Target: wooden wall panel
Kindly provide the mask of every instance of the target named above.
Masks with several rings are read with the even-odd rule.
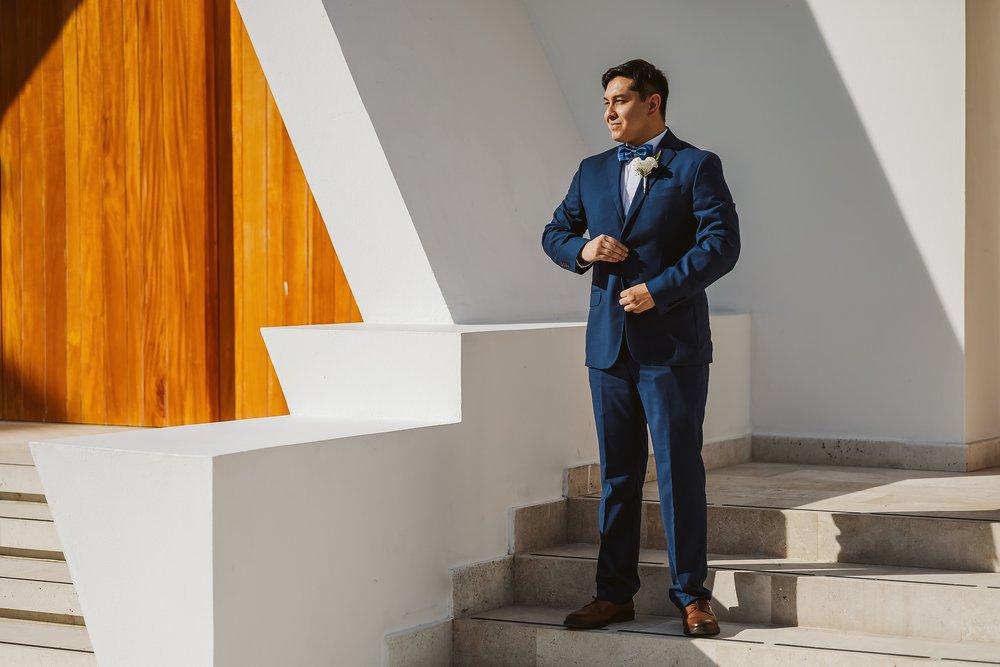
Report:
[[[2,392],[3,414],[22,414],[24,377],[19,371],[24,366],[21,336],[22,288],[22,266],[20,260],[21,238],[21,206],[20,103],[8,103],[0,112],[0,222],[0,317],[0,349],[3,361]],[[29,54],[19,57],[16,5],[8,0],[0,3],[0,100],[15,100],[25,79]]]
[[[0,0],[0,373],[1,418],[143,425],[165,425],[286,413],[287,409],[258,330],[262,326],[361,320],[358,311],[233,0],[178,3],[167,0]]]

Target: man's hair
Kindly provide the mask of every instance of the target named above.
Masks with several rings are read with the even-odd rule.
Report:
[[[664,74],[652,64],[642,59],[634,59],[609,69],[601,77],[602,87],[606,90],[610,81],[616,77],[621,76],[632,79],[630,89],[638,92],[640,99],[644,101],[653,93],[659,93],[661,97],[661,102],[659,110],[661,116],[665,121],[665,108],[669,92],[668,80]]]

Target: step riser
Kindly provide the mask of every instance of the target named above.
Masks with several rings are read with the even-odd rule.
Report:
[[[77,617],[83,618],[76,590],[72,584],[2,578],[0,582],[0,610],[10,610]],[[1,611],[0,615],[9,615]]]
[[[1000,524],[994,522],[926,517],[916,517],[724,506],[708,506],[708,548],[711,553],[734,554],[756,554],[775,557],[991,572],[1000,572]],[[567,507],[567,539],[571,542],[599,542],[598,521],[599,500],[595,498],[570,498]],[[643,502],[641,547],[663,549],[666,542],[657,503]]]
[[[40,495],[45,494],[36,467],[29,465],[19,465],[3,463],[0,467],[0,493],[10,493]]]
[[[53,522],[27,519],[0,518],[0,548],[6,548],[53,552],[61,552],[62,548]]]
[[[1000,618],[1000,589],[893,582],[843,577],[818,577],[764,572],[711,569],[706,585],[713,591],[713,605],[720,620],[740,623],[803,626],[945,640],[998,641],[995,619]],[[576,608],[589,601],[595,590],[596,560],[517,555],[514,564],[515,605]],[[670,582],[668,567],[640,563],[639,570],[642,587],[635,598],[636,613],[678,617],[678,612],[667,596]]]
[[[687,667],[693,665],[739,665],[743,667],[771,667],[779,665],[805,665],[827,667],[913,667],[928,665],[926,659],[866,653],[737,642],[600,631],[577,632],[560,628],[459,618],[454,623],[453,664],[457,667],[508,667],[601,667],[623,664],[623,657],[628,656],[629,667]]]
[[[22,646],[11,644],[0,644],[0,664],[22,667],[97,667],[97,662],[93,653],[79,651],[71,651],[30,646]]]

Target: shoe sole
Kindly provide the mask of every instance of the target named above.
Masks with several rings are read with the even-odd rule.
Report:
[[[710,630],[705,630],[696,628],[692,630],[684,626],[683,631],[686,636],[698,637],[699,636],[714,636],[720,634],[720,629]]]
[[[635,613],[633,611],[613,618],[603,624],[597,625],[569,622],[564,621],[564,626],[573,629],[595,629],[602,628],[614,623],[633,621],[635,618]]]

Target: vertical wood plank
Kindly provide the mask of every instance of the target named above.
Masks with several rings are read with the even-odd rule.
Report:
[[[101,248],[104,269],[105,337],[107,348],[104,368],[107,411],[106,422],[118,424],[126,423],[129,414],[128,407],[127,292],[127,272],[126,257],[127,241],[125,143],[125,99],[123,11],[122,0],[102,0],[100,57],[102,76],[102,142],[101,169],[103,233]]]
[[[163,54],[164,97],[165,173],[168,188],[162,213],[166,229],[166,256],[171,263],[167,305],[168,375],[167,406],[168,424],[203,422],[209,413],[205,355],[207,340],[206,292],[207,182],[205,155],[207,151],[207,126],[205,80],[205,28],[203,7],[186,3],[163,2]]]
[[[161,40],[160,0],[140,0],[138,7],[140,153],[143,157],[140,163],[140,215],[144,261],[143,272],[143,328],[142,343],[144,400],[143,405],[143,426],[161,426],[166,423],[166,386],[165,295],[165,263],[164,224],[161,219],[166,168],[163,151]]]
[[[231,85],[232,169],[231,174],[232,204],[233,318],[231,334],[233,354],[233,418],[244,418],[246,350],[244,341],[245,321],[245,308],[243,280],[243,258],[244,246],[243,223],[245,219],[243,189],[243,96],[243,80],[244,27],[234,0],[230,0],[230,43]]]
[[[216,134],[216,231],[217,237],[219,318],[218,323],[218,419],[225,420],[235,419],[235,386],[236,372],[235,349],[235,298],[237,294],[235,284],[233,217],[234,199],[233,157],[234,151],[233,143],[234,125],[232,100],[235,94],[233,73],[232,18],[234,0],[214,0],[212,4],[215,12],[212,34],[215,51],[214,55]]]
[[[267,280],[266,193],[267,183],[266,160],[266,85],[262,71],[244,27],[242,31],[243,63],[243,125],[242,164],[243,238],[242,259],[243,267],[241,299],[244,311],[242,336],[244,349],[242,418],[266,416],[268,361],[259,328],[266,321],[267,309]]]
[[[63,70],[63,80],[65,112],[66,234],[66,284],[67,288],[66,337],[67,352],[66,367],[67,408],[65,421],[75,423],[86,422],[83,410],[82,396],[87,389],[82,379],[82,295],[81,288],[82,268],[81,247],[82,221],[80,215],[80,179],[81,171],[80,158],[77,24],[80,16],[75,11],[77,0],[63,0],[63,14],[68,17],[62,32]]]
[[[333,263],[334,267],[334,322],[351,322],[351,301],[347,281],[341,263],[334,253]]]
[[[139,94],[140,90],[140,73],[139,50],[140,29],[138,0],[122,0],[122,31],[124,136],[123,158],[125,203],[124,212],[126,258],[125,271],[125,379],[126,397],[125,424],[143,425],[144,386],[143,371],[143,336],[145,311],[144,296],[144,251],[140,200],[141,186],[141,124]]]
[[[310,268],[310,302],[309,323],[335,323],[335,268],[336,259],[318,206],[310,192],[308,199],[309,236],[308,249]]]
[[[55,41],[46,49],[37,70],[42,84],[43,100],[42,134],[45,138],[44,145],[42,181],[44,216],[44,240],[43,259],[45,318],[45,370],[43,388],[44,419],[48,421],[65,421],[67,417],[67,329],[66,222],[65,137],[62,51],[59,35],[63,20],[60,4],[56,3],[42,13],[41,34],[56,36]]]
[[[308,187],[301,167],[286,128],[282,121],[281,126],[281,139],[283,154],[282,167],[284,187],[283,207],[282,212],[284,237],[284,275],[288,285],[283,322],[289,324],[309,324],[308,266],[307,262],[308,250],[307,232]]]
[[[104,251],[106,218],[103,209],[102,162],[105,137],[102,120],[103,106],[103,80],[101,68],[101,5],[99,0],[84,0],[78,10],[78,62],[80,81],[79,93],[80,163],[80,219],[83,224],[80,248],[82,265],[81,286],[82,307],[81,368],[83,383],[83,411],[88,422],[107,423],[107,384],[106,359],[108,350],[105,320],[106,312]]]
[[[183,180],[188,176],[182,172],[186,167],[184,114],[191,91],[184,86],[182,69],[185,65],[186,52],[178,37],[184,31],[178,14],[184,10],[179,3],[164,0],[160,2],[162,50],[161,54],[162,94],[159,103],[162,107],[163,141],[161,146],[163,163],[156,177],[164,183],[163,194],[157,214],[158,221],[164,230],[164,242],[162,259],[164,275],[165,340],[166,348],[165,400],[166,425],[181,423],[185,409],[184,395],[190,388],[189,371],[186,365],[189,326],[197,323],[196,314],[187,310],[186,296],[189,291],[192,269],[185,222],[188,213]],[[192,219],[188,224],[197,225]]]
[[[284,324],[286,293],[286,276],[284,272],[284,230],[287,223],[283,217],[285,192],[284,169],[284,146],[282,140],[283,124],[268,86],[265,98],[266,186],[266,283],[266,297],[267,311],[264,320],[258,325],[277,326]],[[281,414],[287,411],[274,368],[268,357],[266,361],[267,370],[266,405],[264,414],[269,415]]]
[[[20,96],[21,161],[23,173],[31,178],[22,178],[21,187],[22,242],[20,252],[23,276],[22,311],[23,359],[20,371],[23,385],[24,407],[19,419],[44,420],[45,333],[44,268],[44,221],[45,217],[42,173],[44,148],[44,129],[42,125],[44,92],[41,79],[36,69],[25,81]],[[39,3],[23,0],[17,3],[18,51],[36,64],[41,57],[40,33],[42,8]]]
[[[200,20],[202,37],[200,41],[201,65],[201,99],[200,122],[204,129],[204,138],[200,147],[203,164],[201,176],[204,233],[202,247],[204,267],[203,282],[204,325],[200,351],[202,387],[201,404],[197,406],[197,419],[201,422],[218,420],[220,414],[219,395],[220,387],[220,328],[222,301],[220,297],[219,280],[220,248],[217,194],[218,190],[218,139],[216,77],[217,32],[215,22],[217,0],[203,0],[197,11]]]
[[[20,141],[20,98],[17,86],[25,67],[17,36],[17,9],[15,0],[0,0],[0,99],[10,100],[9,105],[0,111],[0,211],[0,305],[0,335],[2,346],[3,377],[2,406],[4,419],[19,419],[23,410],[23,400],[21,371],[23,360],[21,321],[22,303],[21,238],[21,187],[22,175]]]

